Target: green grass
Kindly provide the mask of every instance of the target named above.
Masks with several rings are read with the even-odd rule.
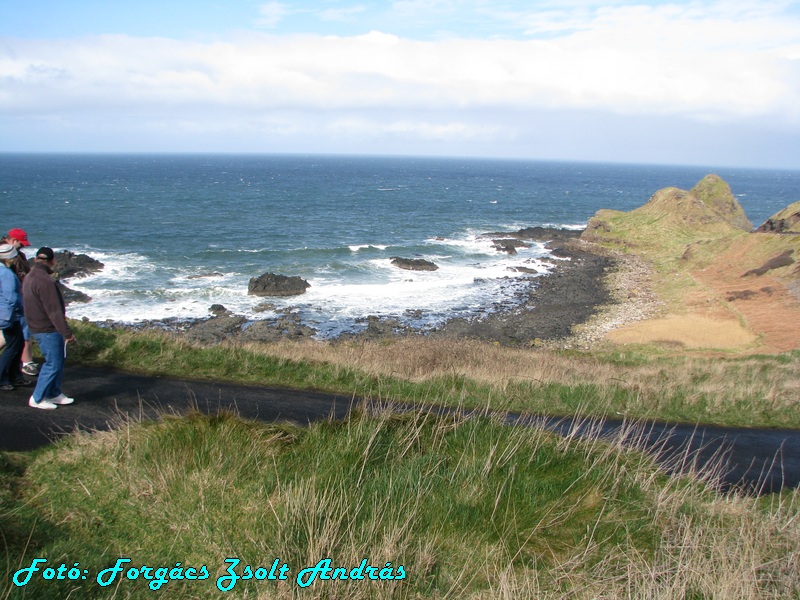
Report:
[[[728,425],[800,427],[800,406],[795,400],[799,385],[800,351],[783,355],[726,359],[668,355],[648,349],[601,353],[548,353],[521,349],[513,356],[533,363],[549,361],[564,374],[546,379],[511,369],[511,375],[494,381],[477,376],[477,370],[500,370],[509,354],[486,358],[491,348],[472,350],[461,358],[457,341],[436,348],[435,355],[445,366],[426,378],[413,378],[399,373],[397,350],[388,344],[384,350],[386,365],[383,374],[360,369],[350,354],[337,362],[337,352],[343,352],[335,345],[325,346],[329,360],[288,358],[272,355],[271,345],[241,347],[232,345],[197,347],[163,334],[113,331],[82,323],[74,325],[80,342],[71,355],[71,361],[153,375],[202,378],[219,381],[334,392],[358,397],[424,404],[445,405],[564,416],[574,415],[657,419],[666,421]],[[405,353],[419,351],[421,364],[432,364],[424,339]],[[492,363],[476,365],[481,360],[496,361],[496,369]],[[449,361],[446,352],[452,352],[455,358]]]
[[[215,585],[234,556],[249,565],[270,567],[276,558],[292,570],[286,581],[238,581],[229,595],[236,598],[477,598],[711,597],[715,586],[730,585],[731,567],[705,572],[722,554],[738,572],[737,589],[750,591],[737,597],[797,597],[798,565],[787,552],[798,550],[797,495],[787,495],[769,505],[736,498],[721,499],[695,483],[664,477],[643,454],[616,445],[555,436],[540,430],[508,427],[487,418],[435,417],[423,414],[358,414],[344,422],[324,422],[305,427],[247,422],[230,415],[166,417],[157,422],[123,423],[113,432],[75,435],[37,453],[0,456],[0,522],[8,559],[0,567],[5,593],[0,598],[150,598],[149,581],[116,576],[112,586],[99,586],[96,577],[122,557],[131,558],[128,567],[207,567],[206,581],[168,581],[160,590],[171,598],[217,598],[222,594]],[[399,581],[319,581],[304,589],[295,582],[299,570],[327,558],[336,566],[355,568],[366,558],[372,566],[402,566],[407,576]],[[45,580],[39,571],[24,588],[13,585],[9,577],[36,558],[48,558],[40,568],[78,565],[86,580]],[[675,577],[682,580],[681,588],[696,590],[696,596],[675,594]],[[748,527],[747,539],[741,539],[742,518]],[[741,570],[744,547],[750,564]],[[693,547],[684,547],[690,531]]]

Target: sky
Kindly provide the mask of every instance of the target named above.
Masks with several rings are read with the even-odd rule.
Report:
[[[800,3],[780,0],[611,0],[607,1],[429,0],[365,1],[151,0],[0,0],[0,152],[162,152],[317,153],[486,157],[800,169]]]

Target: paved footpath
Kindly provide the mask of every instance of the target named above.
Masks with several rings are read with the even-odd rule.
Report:
[[[288,421],[303,424],[331,417],[344,418],[357,401],[349,396],[324,393],[136,375],[110,370],[69,365],[65,370],[64,391],[77,399],[75,404],[50,411],[32,409],[26,405],[32,388],[19,388],[10,392],[0,392],[0,450],[25,451],[44,446],[75,429],[109,429],[122,414],[153,418],[165,412],[182,413],[193,408],[205,412],[232,411],[243,418],[270,421]],[[639,438],[648,450],[669,470],[692,468],[701,471],[722,460],[722,480],[725,485],[742,485],[750,490],[765,492],[800,486],[800,431],[686,426],[649,423],[641,426]],[[569,420],[507,416],[509,424],[539,425],[566,435],[572,429],[582,435],[612,436],[620,430],[622,423],[606,422],[600,426],[586,421],[577,426]]]

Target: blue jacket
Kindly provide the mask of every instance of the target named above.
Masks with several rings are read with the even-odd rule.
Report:
[[[0,262],[0,329],[5,329],[21,319],[23,315],[23,306],[21,292],[21,284],[16,274],[4,264]]]

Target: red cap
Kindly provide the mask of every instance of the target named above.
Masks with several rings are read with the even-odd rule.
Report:
[[[28,239],[27,234],[24,230],[17,228],[9,230],[7,238],[12,238],[16,240],[22,244],[22,246],[26,247],[31,245]]]

